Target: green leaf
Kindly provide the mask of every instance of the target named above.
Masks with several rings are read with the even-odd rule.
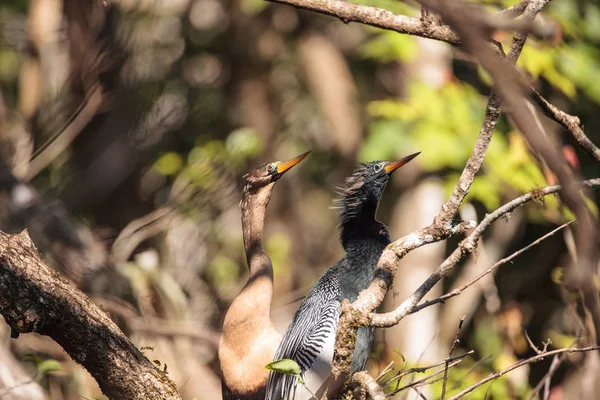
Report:
[[[266,365],[265,368],[272,371],[280,373],[286,375],[300,377],[301,370],[298,364],[294,360],[288,359],[282,359],[275,361]]]

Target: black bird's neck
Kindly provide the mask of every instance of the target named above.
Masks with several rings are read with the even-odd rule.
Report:
[[[389,230],[384,224],[376,220],[375,216],[377,205],[364,204],[361,209],[342,218],[341,233],[341,239],[346,255],[340,271],[346,278],[339,279],[342,299],[346,298],[351,301],[355,300],[359,292],[367,288],[372,281],[378,260],[385,247],[390,243]]]
[[[340,215],[340,237],[342,245],[348,253],[348,247],[354,246],[353,242],[376,235],[382,230],[387,232],[385,225],[375,219],[378,206],[378,200],[370,196],[364,199],[357,199],[352,197],[344,198]]]

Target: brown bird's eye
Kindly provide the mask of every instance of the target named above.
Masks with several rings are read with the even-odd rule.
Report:
[[[271,163],[266,166],[266,168],[268,173],[270,173],[274,171],[275,169],[275,165],[272,163]]]

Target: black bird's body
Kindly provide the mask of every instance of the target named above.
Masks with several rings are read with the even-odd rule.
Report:
[[[297,311],[275,355],[275,360],[286,358],[295,360],[301,368],[305,385],[296,385],[296,378],[272,372],[269,377],[266,400],[303,400],[316,398],[320,399],[326,389],[330,377],[337,324],[339,319],[341,302],[345,299],[354,301],[362,290],[366,289],[372,281],[379,257],[390,241],[389,231],[384,224],[376,220],[376,213],[379,201],[392,172],[415,157],[417,153],[395,163],[391,163],[379,161],[360,165],[346,181],[339,204],[340,212],[340,239],[346,255],[320,277],[307,295]],[[363,370],[366,365],[373,336],[373,328],[365,327],[358,330],[352,365],[353,372]]]

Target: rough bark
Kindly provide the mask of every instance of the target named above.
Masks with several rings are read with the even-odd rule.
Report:
[[[11,328],[11,335],[14,339],[23,333],[34,332],[49,336],[62,346],[72,359],[84,366],[97,381],[104,394],[113,399],[125,400],[142,399],[180,399],[175,386],[164,373],[158,369],[135,347],[110,318],[83,293],[47,265],[40,257],[27,232],[11,235],[0,232],[0,311]]]

